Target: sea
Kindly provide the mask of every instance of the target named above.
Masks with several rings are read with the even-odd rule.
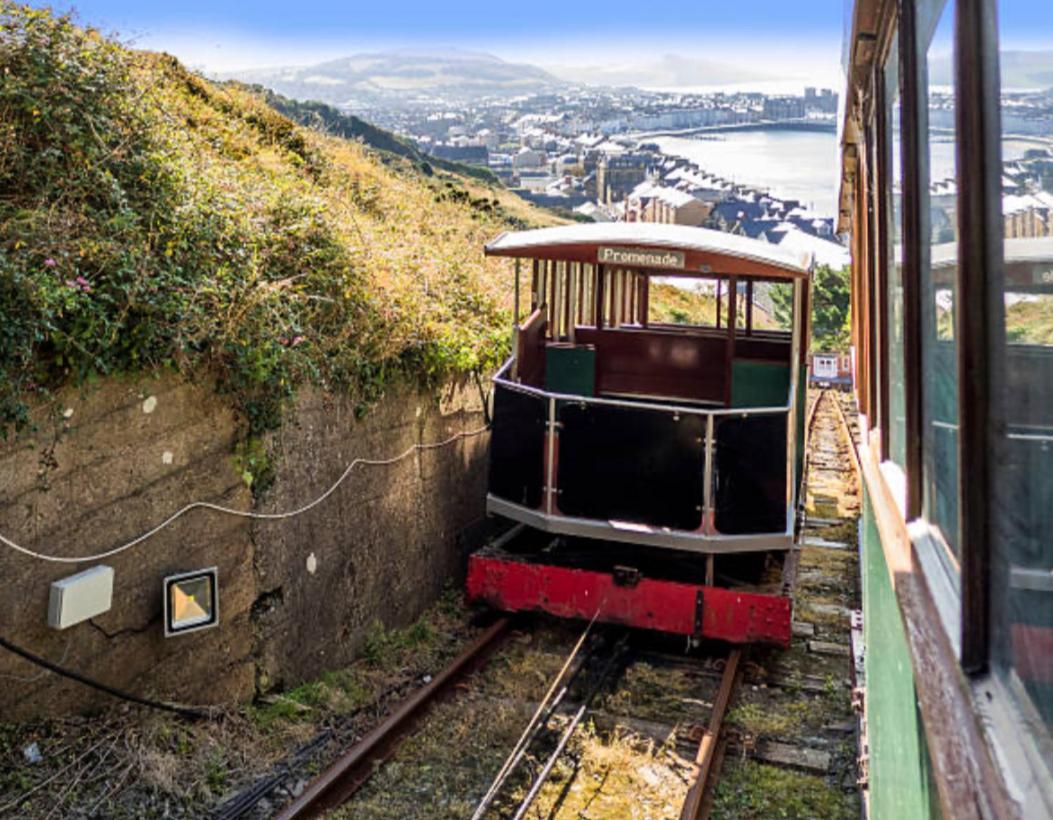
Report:
[[[835,217],[840,170],[840,161],[836,134],[832,132],[775,130],[752,130],[717,134],[710,133],[699,137],[658,137],[647,140],[658,145],[665,155],[687,158],[706,171],[783,199],[795,199],[820,216]],[[937,180],[952,176],[954,169],[954,142],[941,139],[930,144],[932,179]],[[1010,160],[1021,157],[1027,149],[1037,146],[1034,141],[1008,139],[1003,142],[1003,159]]]

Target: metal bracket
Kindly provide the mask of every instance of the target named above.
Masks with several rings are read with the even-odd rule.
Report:
[[[641,579],[641,573],[637,568],[620,565],[614,566],[612,575],[614,583],[619,586],[631,588],[636,586]]]
[[[694,623],[694,634],[700,638],[702,634],[703,624],[704,598],[704,594],[703,589],[699,588],[696,592],[695,612]]]

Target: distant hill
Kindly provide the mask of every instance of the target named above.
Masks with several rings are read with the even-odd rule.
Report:
[[[344,113],[333,106],[315,101],[300,101],[288,98],[262,86],[247,86],[251,92],[261,95],[271,107],[300,124],[339,137],[359,140],[384,155],[392,155],[405,158],[415,163],[418,169],[426,172],[429,167],[439,168],[463,176],[473,177],[489,184],[500,185],[500,180],[488,169],[455,162],[424,154],[410,141],[371,124],[354,115]]]
[[[587,67],[576,66],[552,67],[553,73],[568,81],[593,85],[617,87],[631,86],[657,88],[686,86],[719,85],[748,82],[781,80],[786,78],[758,71],[745,69],[711,60],[696,59],[673,54],[667,54],[651,62],[613,66],[608,65]]]
[[[546,91],[562,86],[564,82],[536,66],[506,62],[492,55],[455,49],[446,51],[401,50],[359,54],[310,66],[252,70],[230,74],[228,78],[266,86],[284,95],[303,100],[315,100],[343,107],[367,105],[409,103],[422,96],[443,98],[452,102],[475,100],[486,96],[509,95]]]
[[[1053,50],[1048,51],[1005,51],[1001,53],[1001,79],[1003,87],[1012,88],[1053,88]]]
[[[1038,89],[1053,88],[1053,50],[1046,51],[1002,51],[1000,59],[1001,85],[1007,89]],[[937,85],[950,85],[953,81],[952,63],[950,56],[934,60],[930,72],[930,83]]]

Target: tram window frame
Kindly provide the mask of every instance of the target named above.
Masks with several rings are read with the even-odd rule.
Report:
[[[729,277],[715,274],[683,275],[650,275],[647,282],[648,296],[646,307],[647,313],[643,316],[647,328],[656,330],[679,331],[726,331],[726,321]],[[651,290],[656,285],[665,285],[679,287],[670,280],[684,281],[694,283],[713,283],[712,297],[714,301],[714,318],[712,322],[683,321],[658,321],[655,316],[655,304]],[[702,294],[702,291],[687,291],[694,293]]]
[[[904,517],[910,515],[909,490],[911,483],[911,396],[917,388],[908,360],[907,342],[909,337],[910,316],[907,282],[910,272],[908,216],[914,185],[910,175],[909,142],[912,136],[908,79],[913,77],[907,53],[910,41],[900,20],[892,35],[890,49],[874,79],[885,87],[879,98],[883,106],[875,114],[875,121],[884,120],[887,138],[881,146],[884,155],[873,162],[877,182],[873,187],[873,238],[870,244],[872,259],[872,304],[871,329],[875,363],[874,388],[877,400],[873,408],[880,437],[883,474]],[[897,182],[899,187],[899,210],[895,207]],[[893,111],[899,106],[898,127]],[[898,133],[900,152],[895,151]],[[902,411],[902,424],[896,420]]]
[[[988,411],[993,423],[986,427],[988,444],[995,455],[988,461],[988,481],[993,501],[987,522],[988,551],[981,556],[989,568],[984,613],[988,630],[983,648],[993,676],[1030,723],[1032,745],[1039,750],[1037,759],[1045,762],[1046,784],[1053,778],[1053,709],[1050,694],[1040,699],[1027,690],[1025,679],[1018,674],[1019,668],[1027,668],[1033,655],[1043,653],[1014,648],[1012,628],[1019,624],[1025,633],[1036,624],[1029,617],[1014,622],[1014,615],[1032,614],[1041,623],[1043,610],[1033,601],[1012,602],[1013,571],[1026,569],[1028,555],[1019,551],[1023,543],[1042,543],[1050,527],[1037,513],[1035,498],[1042,485],[1017,448],[1010,445],[1014,425],[1019,432],[1021,417],[1016,410],[1038,391],[1013,391],[1008,356],[1018,342],[1010,335],[1007,296],[1027,290],[1014,280],[1020,276],[1019,257],[1011,264],[1010,239],[1004,239],[1001,186],[992,189],[997,192],[997,208],[985,211],[990,238],[984,249],[989,268],[981,283],[983,290],[977,294],[983,302],[979,318],[987,320],[984,350],[990,376],[984,383]],[[993,132],[998,136],[988,153],[997,152],[999,172],[1002,167],[1002,89],[993,99],[982,100],[995,106]],[[993,27],[989,16],[981,33],[992,57],[998,60],[1002,21]],[[1033,268],[1029,271],[1039,289],[1049,281],[1037,278],[1038,271]],[[1012,565],[1014,548],[1024,561],[1020,567]],[[1015,590],[1027,593],[1027,585],[1016,585]],[[1045,807],[1053,813],[1053,797]],[[1049,469],[1040,474],[1048,481]],[[1053,14],[1047,13],[1046,22],[1053,20]],[[1035,731],[1036,722],[1044,731]]]
[[[958,11],[958,0],[922,0],[915,5],[918,101],[917,131],[918,149],[917,214],[919,230],[914,254],[918,262],[917,312],[916,335],[925,383],[916,385],[920,451],[917,473],[910,478],[917,492],[915,514],[909,517],[909,530],[917,559],[955,655],[961,661],[966,602],[962,596],[961,555],[966,539],[962,538],[959,510],[963,502],[961,476],[961,397],[959,386],[964,339],[958,327],[952,327],[951,339],[939,339],[940,324],[936,304],[937,294],[936,265],[945,261],[934,258],[931,188],[932,174],[931,164],[933,131],[929,121],[930,82],[927,68],[937,34],[951,20],[952,66],[958,49],[954,25]],[[956,316],[962,304],[958,282],[959,237],[958,204],[954,202],[953,279],[950,290],[952,301],[952,316]],[[949,454],[938,446],[936,429],[952,431],[953,451]],[[949,366],[939,367],[939,347],[952,342]],[[950,419],[937,421],[939,403],[951,400]],[[956,110],[960,98],[958,76],[952,76],[952,99]],[[956,185],[963,175],[956,155],[953,173]],[[956,153],[961,134],[956,123],[952,135]],[[953,460],[954,473],[948,484],[946,458]],[[951,252],[944,246],[941,256]]]
[[[926,432],[931,372],[926,366],[925,337],[931,266],[929,203],[927,58],[931,41],[942,15],[949,9],[956,16],[959,8],[957,0],[922,0],[902,6],[909,14],[900,17],[900,86],[905,105],[899,133],[902,150],[903,197],[902,214],[904,276],[903,312],[908,333],[904,335],[906,428],[908,444],[903,475],[904,515],[917,563],[952,649],[964,672],[982,671],[986,664],[975,660],[978,654],[984,655],[988,626],[986,612],[986,568],[979,579],[975,567],[987,567],[988,544],[960,524],[957,554],[932,518],[925,485],[933,468],[930,437]],[[955,397],[959,431],[958,454],[959,476],[966,473],[969,425],[965,423],[962,392]],[[955,352],[955,373],[961,373],[963,359],[975,355],[976,339],[962,330],[963,317],[958,316],[955,334],[959,343]],[[978,196],[963,177],[970,171],[956,160],[955,178],[959,186],[959,213],[963,197]],[[963,92],[959,78],[960,68],[955,61],[954,99],[956,111],[962,103]],[[959,511],[968,505],[962,481],[957,479],[954,493]],[[956,125],[956,142],[976,136]],[[960,35],[956,19],[952,41],[957,59]],[[957,286],[956,303],[963,304],[962,288]],[[985,587],[982,596],[975,593],[979,586]],[[960,247],[956,255],[961,260],[964,252]]]

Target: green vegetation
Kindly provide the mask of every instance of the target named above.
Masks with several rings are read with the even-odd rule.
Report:
[[[471,176],[489,184],[498,184],[499,180],[489,169],[450,161],[422,154],[410,141],[375,126],[353,115],[345,114],[334,107],[318,101],[300,101],[291,99],[261,86],[251,86],[248,90],[262,97],[271,107],[298,123],[339,137],[358,140],[383,154],[406,158],[414,162],[423,173],[431,175],[432,166],[464,176]]]
[[[1006,334],[1010,343],[1053,346],[1053,297],[1046,295],[1035,295],[1025,300],[1019,301],[1006,308]]]
[[[847,266],[839,270],[820,265],[816,267],[812,277],[812,305],[811,350],[816,351],[829,351],[836,352],[847,351],[850,341],[850,305],[851,269]],[[792,293],[773,289],[774,312],[778,322],[785,323],[792,314]]]
[[[717,301],[714,293],[699,289],[691,289],[664,282],[652,281],[649,294],[649,321],[656,323],[709,326],[716,326]],[[752,314],[753,326],[758,329],[787,329],[789,324],[780,324],[778,316],[771,316],[755,304]],[[744,299],[738,299],[736,309],[740,326],[744,326],[746,309]],[[726,322],[727,300],[726,289],[721,301],[722,321]],[[788,322],[788,314],[784,321]]]
[[[669,283],[651,282],[648,304],[649,312],[649,321],[653,323],[706,325],[715,325],[716,313],[716,300],[713,294],[689,290]]]
[[[27,402],[61,383],[160,366],[187,372],[208,368],[238,400],[255,432],[276,424],[282,401],[306,380],[332,390],[349,391],[366,406],[397,376],[434,380],[492,365],[503,355],[507,337],[506,281],[479,249],[509,222],[537,215],[508,193],[459,176],[419,173],[408,159],[395,168],[361,144],[298,127],[242,86],[210,84],[165,55],[132,52],[61,16],[0,0],[0,314],[0,429],[28,423]]]
[[[850,288],[851,276],[849,266],[838,270],[825,266],[818,266],[813,275],[812,302],[812,349],[820,351],[847,351],[850,341]]]
[[[858,817],[859,811],[855,797],[832,786],[821,778],[753,762],[743,762],[725,771],[718,785],[712,815],[716,818],[735,818],[739,820],[751,820],[755,818],[819,818],[826,820]]]

